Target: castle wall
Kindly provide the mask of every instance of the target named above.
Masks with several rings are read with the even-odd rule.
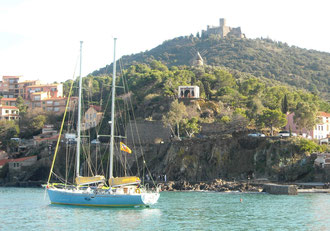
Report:
[[[218,35],[222,38],[223,38],[229,35],[232,36],[234,36],[240,38],[245,38],[245,35],[241,32],[241,28],[240,27],[234,28],[232,28],[228,26],[226,26],[226,19],[222,18],[221,17],[219,21],[220,25],[219,27],[212,27],[208,25],[207,28],[207,30],[202,30],[202,35],[207,37],[211,35]]]

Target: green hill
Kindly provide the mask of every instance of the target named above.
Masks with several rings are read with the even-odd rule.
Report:
[[[330,69],[330,53],[304,49],[293,46],[289,46],[285,43],[273,41],[269,39],[248,39],[226,38],[222,39],[215,36],[207,38],[202,38],[191,36],[185,36],[166,41],[152,50],[128,56],[124,56],[121,61],[124,68],[132,64],[141,63],[147,63],[151,60],[158,60],[169,66],[191,65],[192,60],[196,57],[197,51],[201,53],[205,63],[208,65],[225,67],[230,70],[236,70],[241,72],[250,73],[257,77],[263,77],[296,87],[305,89],[317,94],[326,100],[330,99],[329,89]],[[107,66],[91,73],[95,76],[111,73],[111,66]]]

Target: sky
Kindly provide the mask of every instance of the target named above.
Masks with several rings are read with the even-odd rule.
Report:
[[[82,71],[82,77],[113,62],[113,38],[117,37],[116,58],[149,50],[173,38],[197,33],[206,29],[207,25],[218,26],[220,18],[226,18],[227,25],[233,27],[241,27],[243,33],[249,38],[269,38],[303,48],[321,51],[330,52],[330,32],[329,28],[330,18],[330,1],[322,0],[225,0],[98,0],[0,0],[0,76],[23,76],[23,80],[40,80],[45,83],[60,82],[68,80],[79,75],[78,61],[80,44],[83,40]]]

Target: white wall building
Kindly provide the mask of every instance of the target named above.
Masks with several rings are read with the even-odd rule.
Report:
[[[186,98],[193,98],[197,99],[200,98],[200,90],[198,86],[179,86],[178,89],[178,97],[179,99]]]

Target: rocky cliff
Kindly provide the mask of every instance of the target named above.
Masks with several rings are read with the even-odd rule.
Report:
[[[145,147],[145,155],[150,171],[157,176],[167,174],[167,179],[174,180],[186,180],[191,182],[206,181],[219,178],[230,179],[266,178],[282,181],[312,180],[313,176],[313,159],[301,152],[294,139],[283,139],[257,138],[237,135],[227,135],[204,139],[194,139],[161,144],[150,145]]]

